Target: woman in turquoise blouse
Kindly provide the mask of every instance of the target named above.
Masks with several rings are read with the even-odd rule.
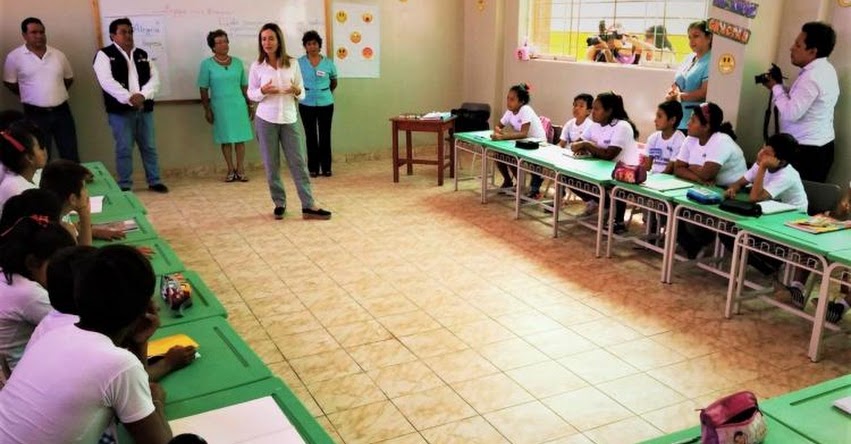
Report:
[[[208,33],[207,43],[213,52],[213,56],[202,61],[198,77],[198,84],[207,122],[213,125],[213,136],[215,143],[220,144],[227,165],[228,171],[225,182],[239,181],[247,182],[248,178],[244,171],[245,142],[253,137],[250,123],[251,111],[246,91],[248,82],[243,62],[239,59],[229,56],[229,42],[227,34],[221,29]],[[232,147],[236,152],[236,166],[232,157]]]
[[[677,71],[674,82],[667,94],[666,100],[675,100],[680,101],[683,108],[684,115],[678,128],[681,132],[686,133],[686,128],[694,106],[699,105],[705,101],[708,89],[709,65],[711,58],[712,35],[705,20],[691,23],[688,28],[689,46],[694,52],[687,57]]]
[[[334,107],[334,101],[333,92],[337,85],[337,70],[332,60],[321,55],[322,37],[315,31],[311,30],[305,33],[302,39],[306,54],[298,59],[302,74],[306,95],[304,99],[300,100],[299,111],[306,133],[308,169],[312,178],[321,174],[327,177],[332,176],[331,130]]]

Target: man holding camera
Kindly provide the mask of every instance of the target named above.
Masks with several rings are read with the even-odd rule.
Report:
[[[839,85],[836,71],[827,59],[836,44],[836,33],[829,25],[819,22],[805,23],[790,50],[791,63],[802,70],[787,92],[783,84],[782,74],[779,69],[773,69],[757,80],[773,92],[773,104],[778,109],[779,132],[791,134],[798,140],[800,145],[799,151],[791,163],[800,174],[801,179],[825,183],[834,158],[834,111],[839,95]]]

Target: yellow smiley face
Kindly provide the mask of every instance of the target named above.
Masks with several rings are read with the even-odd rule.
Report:
[[[372,22],[374,17],[373,16],[371,13],[367,12],[362,15],[362,20],[366,23],[368,24]]]
[[[337,21],[341,23],[345,23],[346,22],[348,17],[347,12],[343,10],[338,10],[335,16]]]
[[[351,42],[355,44],[360,43],[362,37],[361,35],[358,31],[354,31],[350,34],[350,38]]]
[[[339,47],[338,49],[337,47],[336,54],[338,59],[344,59],[348,56],[348,52],[347,48],[343,47]]]

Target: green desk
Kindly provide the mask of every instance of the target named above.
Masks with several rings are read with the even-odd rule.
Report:
[[[487,184],[487,173],[486,168],[487,164],[485,155],[486,149],[484,145],[485,141],[489,141],[491,132],[490,130],[483,131],[455,133],[455,144],[453,153],[455,165],[459,166],[459,153],[462,151],[472,154],[474,164],[477,156],[481,159],[480,166],[481,189],[485,191]],[[454,191],[458,191],[459,174],[457,170],[454,179]],[[485,195],[482,191],[482,203],[485,203]]]
[[[260,381],[234,388],[186,400],[167,404],[165,414],[170,421],[270,396],[275,401],[306,443],[313,444],[333,444],[333,441],[287,386],[277,378],[270,377]],[[119,443],[129,443],[133,442],[123,428],[119,428]],[[204,436],[208,441],[215,437]]]
[[[97,239],[93,240],[93,245],[97,247],[113,244],[123,244],[157,239],[158,235],[156,231],[146,217],[141,214],[127,214],[123,215],[112,215],[93,217],[93,225],[120,222],[127,220],[134,220],[139,229],[127,232],[124,239],[112,241],[102,240]]]
[[[814,441],[803,435],[794,429],[773,418],[768,415],[764,415],[768,431],[763,444],[826,444],[830,441]],[[641,444],[684,444],[688,443],[699,444],[700,440],[701,431],[699,426],[642,442]],[[695,416],[699,415],[696,411]]]
[[[507,165],[510,170],[515,170],[519,167],[520,159],[526,150],[515,148],[515,140],[486,140],[481,142],[483,143],[485,150],[484,156],[485,162],[490,161]],[[485,178],[483,178],[482,185],[482,203],[487,203],[487,199],[489,191],[495,191],[499,189],[489,187]],[[519,180],[515,180],[514,188],[513,192],[507,193],[513,195],[516,202],[517,196],[521,189],[521,184]],[[484,169],[487,170],[487,165]]]
[[[838,399],[851,396],[851,375],[842,377],[770,399],[760,404],[762,411],[777,421],[791,428],[814,442],[825,444],[838,444],[851,442],[851,416],[832,406],[833,402]]]
[[[171,403],[166,408],[166,416],[171,420],[193,415],[268,396],[272,397],[299,433],[304,441],[311,444],[332,444],[333,441],[288,387],[277,378],[272,377],[258,382],[184,401]]]
[[[153,250],[153,255],[150,259],[155,274],[159,275],[183,271],[185,267],[172,248],[165,241],[157,238],[152,239],[124,242],[125,244],[138,247],[146,247]]]
[[[147,210],[138,198],[133,192],[126,192],[118,191],[99,195],[104,197],[102,212],[93,214],[93,217],[97,217],[113,215],[136,214],[147,214]]]
[[[851,249],[851,236],[847,230],[818,234],[808,233],[785,225],[786,222],[808,217],[802,212],[786,212],[738,222],[739,232],[736,237],[725,314],[728,319],[737,309],[743,286],[748,254],[752,251],[781,261],[793,268],[799,268],[810,272],[817,276],[824,276],[829,267],[827,256],[831,253]],[[819,360],[822,329],[840,330],[837,326],[825,323],[826,297],[820,300],[814,316],[764,295],[759,298],[768,303],[807,320],[815,324],[808,351],[809,358],[815,362]]]
[[[86,187],[90,195],[102,195],[113,192],[121,192],[121,189],[115,180],[103,164],[102,162],[88,162],[81,165],[85,166],[92,173],[93,179],[92,183],[87,183]]]
[[[667,253],[669,258],[668,264],[668,283],[672,282],[673,274],[673,268],[677,260],[676,251],[676,237],[681,223],[688,223],[714,232],[718,235],[734,238],[739,231],[738,223],[744,220],[756,218],[736,214],[721,210],[718,204],[701,204],[690,199],[684,194],[674,198],[675,209],[674,214],[674,219],[669,232],[673,241],[670,245]],[[703,269],[726,279],[730,279],[730,272],[702,263],[698,262],[698,266]],[[713,256],[717,258],[722,253],[717,246]],[[723,193],[725,189],[713,187],[713,191]],[[747,194],[742,193],[738,195],[743,199],[747,199]]]
[[[532,198],[526,196],[526,192],[523,188],[525,185],[525,174],[529,173],[538,175],[545,179],[555,182],[557,178],[557,173],[555,167],[556,163],[560,161],[563,156],[564,150],[556,145],[546,144],[535,150],[523,150],[518,153],[519,159],[519,165],[517,178],[518,186],[518,192],[515,198],[515,218],[519,218],[520,214],[521,204],[525,203],[540,206],[552,213],[552,218],[553,236],[557,237],[558,231],[555,216],[555,199],[551,202],[544,200],[540,200]]]
[[[271,372],[253,350],[248,346],[222,317],[211,317],[193,322],[161,327],[151,339],[156,339],[177,334],[186,334],[198,343],[200,357],[190,365],[165,377],[161,382],[167,393],[167,405],[242,386],[271,377]]]
[[[620,201],[642,209],[652,217],[664,218],[664,224],[665,234],[673,231],[671,226],[674,222],[674,198],[679,197],[684,197],[687,192],[688,188],[683,188],[668,190],[659,190],[651,187],[655,184],[659,184],[677,178],[667,174],[648,174],[646,182],[639,185],[615,181],[611,193],[609,208],[609,213],[606,256],[610,259],[612,246],[614,241],[613,224],[616,202]],[[666,235],[661,248],[654,243],[647,241],[640,237],[630,237],[632,242],[662,255],[662,261],[660,281],[664,283],[670,282],[668,263],[671,259],[670,249],[675,250],[676,236]],[[645,232],[646,235],[658,236],[660,234]],[[659,226],[657,230],[663,227]]]
[[[571,157],[562,155],[561,159],[554,161],[554,166],[557,173],[556,188],[556,195],[560,197],[563,186],[575,192],[596,196],[600,203],[597,216],[596,223],[590,223],[580,218],[576,218],[575,222],[592,230],[596,233],[596,241],[595,256],[599,258],[601,254],[603,228],[603,216],[605,203],[606,189],[612,183],[611,174],[616,163],[599,159],[575,159]],[[556,199],[554,207],[554,225],[557,233],[560,214],[561,199]]]
[[[154,298],[160,307],[160,316],[161,326],[164,327],[192,322],[202,319],[213,317],[227,317],[227,313],[223,306],[213,293],[196,272],[187,270],[181,273],[190,285],[192,289],[192,296],[193,306],[184,309],[182,318],[166,306],[165,302],[161,296],[161,287],[162,283],[161,276],[157,276],[157,284],[155,290]]]

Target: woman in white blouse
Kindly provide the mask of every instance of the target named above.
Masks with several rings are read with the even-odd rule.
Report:
[[[255,129],[264,163],[271,196],[275,206],[274,213],[275,219],[282,219],[286,209],[286,197],[280,176],[280,146],[283,151],[301,202],[302,214],[305,219],[331,219],[331,213],[318,207],[314,202],[305,159],[305,137],[302,125],[298,118],[298,100],[305,96],[300,69],[294,59],[286,53],[282,32],[279,26],[273,23],[266,23],[261,29],[258,36],[258,58],[250,67],[248,93],[249,99],[258,103],[255,115]]]

